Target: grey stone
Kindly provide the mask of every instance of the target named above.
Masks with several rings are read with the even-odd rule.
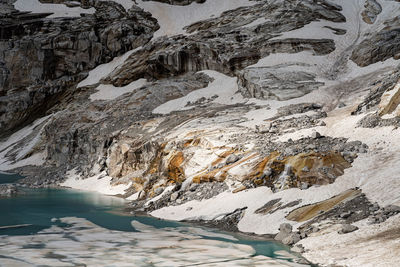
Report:
[[[177,199],[179,196],[179,192],[176,192],[172,193],[170,197],[170,201],[172,201],[172,202],[177,200]]]
[[[300,241],[301,239],[300,235],[297,233],[290,233],[289,235],[282,240],[282,243],[286,245],[292,245]]]
[[[320,133],[318,132],[313,132],[311,136],[313,139],[317,139],[322,137]]]
[[[283,223],[285,224],[281,224],[279,229],[280,231],[275,237],[274,239],[278,241],[282,241],[289,236],[292,232],[292,225],[291,225],[288,223]]]
[[[344,224],[340,227],[342,228],[337,232],[340,234],[344,234],[353,232],[359,229],[358,227],[350,224]]]
[[[196,183],[192,183],[189,188],[189,191],[193,192],[196,191],[199,186],[200,185]]]
[[[292,251],[296,253],[304,253],[305,251],[304,246],[300,244],[297,244],[291,248],[291,252]]]
[[[156,196],[162,194],[164,190],[164,188],[163,187],[160,187],[156,188],[154,192]]]
[[[319,229],[321,228],[319,228],[315,226],[314,225],[311,229],[312,232],[315,233],[321,230]]]
[[[239,156],[236,155],[236,154],[232,154],[228,156],[225,162],[227,165],[232,164],[236,162],[240,159]]]
[[[293,231],[292,230],[293,228],[291,224],[288,223],[284,223],[280,225],[279,230],[283,232],[289,233]]]
[[[138,200],[141,200],[145,198],[146,196],[146,192],[143,190],[141,190],[138,195]]]
[[[269,132],[271,128],[271,123],[267,123],[262,125],[258,125],[257,124],[256,129],[259,133],[264,134]]]
[[[302,182],[300,186],[301,191],[302,190],[305,190],[309,188],[309,184],[306,182]]]
[[[308,167],[306,166],[305,165],[302,169],[303,172],[309,172],[310,171]]]
[[[389,205],[384,207],[384,211],[390,213],[400,213],[400,206],[394,205]]]
[[[346,212],[345,212],[341,214],[340,215],[341,218],[345,219],[351,216],[352,212],[350,211]]]
[[[273,171],[271,168],[267,167],[268,168],[264,169],[263,176],[263,178],[268,177],[270,177],[272,175]]]

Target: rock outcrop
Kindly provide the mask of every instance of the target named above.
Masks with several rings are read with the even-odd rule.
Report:
[[[151,39],[153,32],[159,28],[157,22],[151,15],[136,7],[126,11],[122,6],[111,1],[95,1],[93,5],[96,9],[95,15],[87,15],[77,18],[60,18],[48,19],[46,14],[11,13],[0,17],[0,45],[2,52],[0,56],[0,126],[3,130],[3,135],[9,131],[44,114],[57,101],[59,96],[68,89],[73,87],[82,79],[85,72],[127,51],[143,45]]]
[[[352,52],[351,59],[360,66],[363,67],[379,62],[384,61],[390,58],[399,59],[400,57],[400,19],[397,17],[385,23],[385,27],[379,31],[374,33],[370,36],[362,41]]]
[[[185,28],[190,36],[176,36],[160,40],[147,45],[130,56],[123,66],[108,77],[106,81],[117,86],[123,86],[139,78],[160,79],[183,74],[190,71],[199,71],[208,69],[218,71],[230,75],[234,75],[246,67],[255,63],[261,58],[273,53],[297,53],[303,51],[309,51],[316,55],[327,55],[335,49],[334,40],[324,39],[313,39],[291,38],[276,40],[272,39],[284,32],[298,29],[311,22],[320,19],[336,22],[344,22],[345,18],[339,11],[340,9],[325,2],[321,5],[308,1],[296,1],[292,3],[288,2],[283,6],[279,3],[260,3],[250,7],[244,7],[225,12],[218,18],[214,18],[196,23]],[[248,26],[261,17],[271,19],[254,26]],[[310,73],[305,79],[309,79]]]

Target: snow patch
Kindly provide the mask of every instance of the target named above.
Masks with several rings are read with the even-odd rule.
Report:
[[[80,7],[69,7],[63,4],[44,4],[36,0],[17,0],[14,5],[15,9],[16,9],[22,12],[26,11],[30,11],[34,13],[54,13],[48,17],[50,18],[61,17],[80,17],[82,13],[89,14],[94,14],[95,10],[94,8],[84,9]]]
[[[112,85],[108,84],[107,85],[101,84],[96,88],[97,92],[91,95],[90,98],[91,101],[100,100],[112,100],[124,94],[132,92],[148,84],[146,79],[140,79],[138,80],[133,82],[125,86],[121,87],[116,87]]]
[[[83,179],[77,174],[75,169],[67,172],[67,180],[59,185],[63,186],[81,190],[98,192],[107,195],[121,195],[125,194],[125,190],[126,190],[131,186],[131,182],[127,184],[112,185],[112,177],[107,176],[105,172],[100,173],[89,178]]]
[[[368,225],[366,220],[355,223],[360,229],[354,232],[342,235],[333,230],[323,235],[315,235],[299,241],[306,249],[305,256],[311,261],[320,263],[326,265],[333,264],[343,266],[355,267],[362,266],[368,267],[383,266],[398,266],[398,253],[392,253],[400,248],[400,243],[396,233],[398,233],[400,221],[400,215],[397,215],[380,224]]]
[[[123,55],[118,57],[115,57],[113,60],[108,63],[102,64],[90,71],[88,77],[83,80],[78,84],[78,88],[91,85],[94,85],[98,83],[105,77],[112,72],[121,66],[130,55],[134,52],[140,49],[141,47],[134,49],[127,52]]]

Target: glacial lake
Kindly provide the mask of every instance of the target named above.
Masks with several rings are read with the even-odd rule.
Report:
[[[307,266],[296,263],[298,256],[290,253],[286,247],[276,242],[254,238],[238,234],[224,232],[203,227],[195,227],[191,224],[180,223],[143,216],[134,216],[123,212],[125,200],[95,193],[64,189],[22,189],[22,194],[11,198],[0,198],[0,266],[173,266]],[[0,173],[0,183],[15,182],[20,176]],[[26,225],[18,228],[4,228],[4,226]]]

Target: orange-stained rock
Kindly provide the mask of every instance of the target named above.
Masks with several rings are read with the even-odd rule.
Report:
[[[237,193],[243,191],[247,189],[246,186],[243,185],[241,186],[240,187],[233,190],[232,193]]]
[[[331,152],[321,153],[312,152],[308,153],[303,153],[293,156],[287,158],[284,161],[285,164],[291,164],[293,171],[297,178],[298,183],[302,182],[306,182],[311,185],[316,184],[320,185],[327,184],[334,182],[335,178],[344,174],[344,169],[351,167],[351,164],[344,159],[342,155],[338,152]],[[309,171],[303,171],[304,167],[307,167]]]
[[[169,179],[179,183],[183,182],[185,178],[183,169],[181,166],[185,160],[183,152],[179,151],[174,154],[169,161],[168,166],[168,177]]]
[[[289,220],[300,222],[303,222],[311,219],[317,216],[322,212],[326,212],[332,209],[337,205],[344,202],[352,199],[360,194],[361,194],[361,190],[350,189],[338,195],[326,200],[309,205],[298,208],[290,212],[286,217]]]

